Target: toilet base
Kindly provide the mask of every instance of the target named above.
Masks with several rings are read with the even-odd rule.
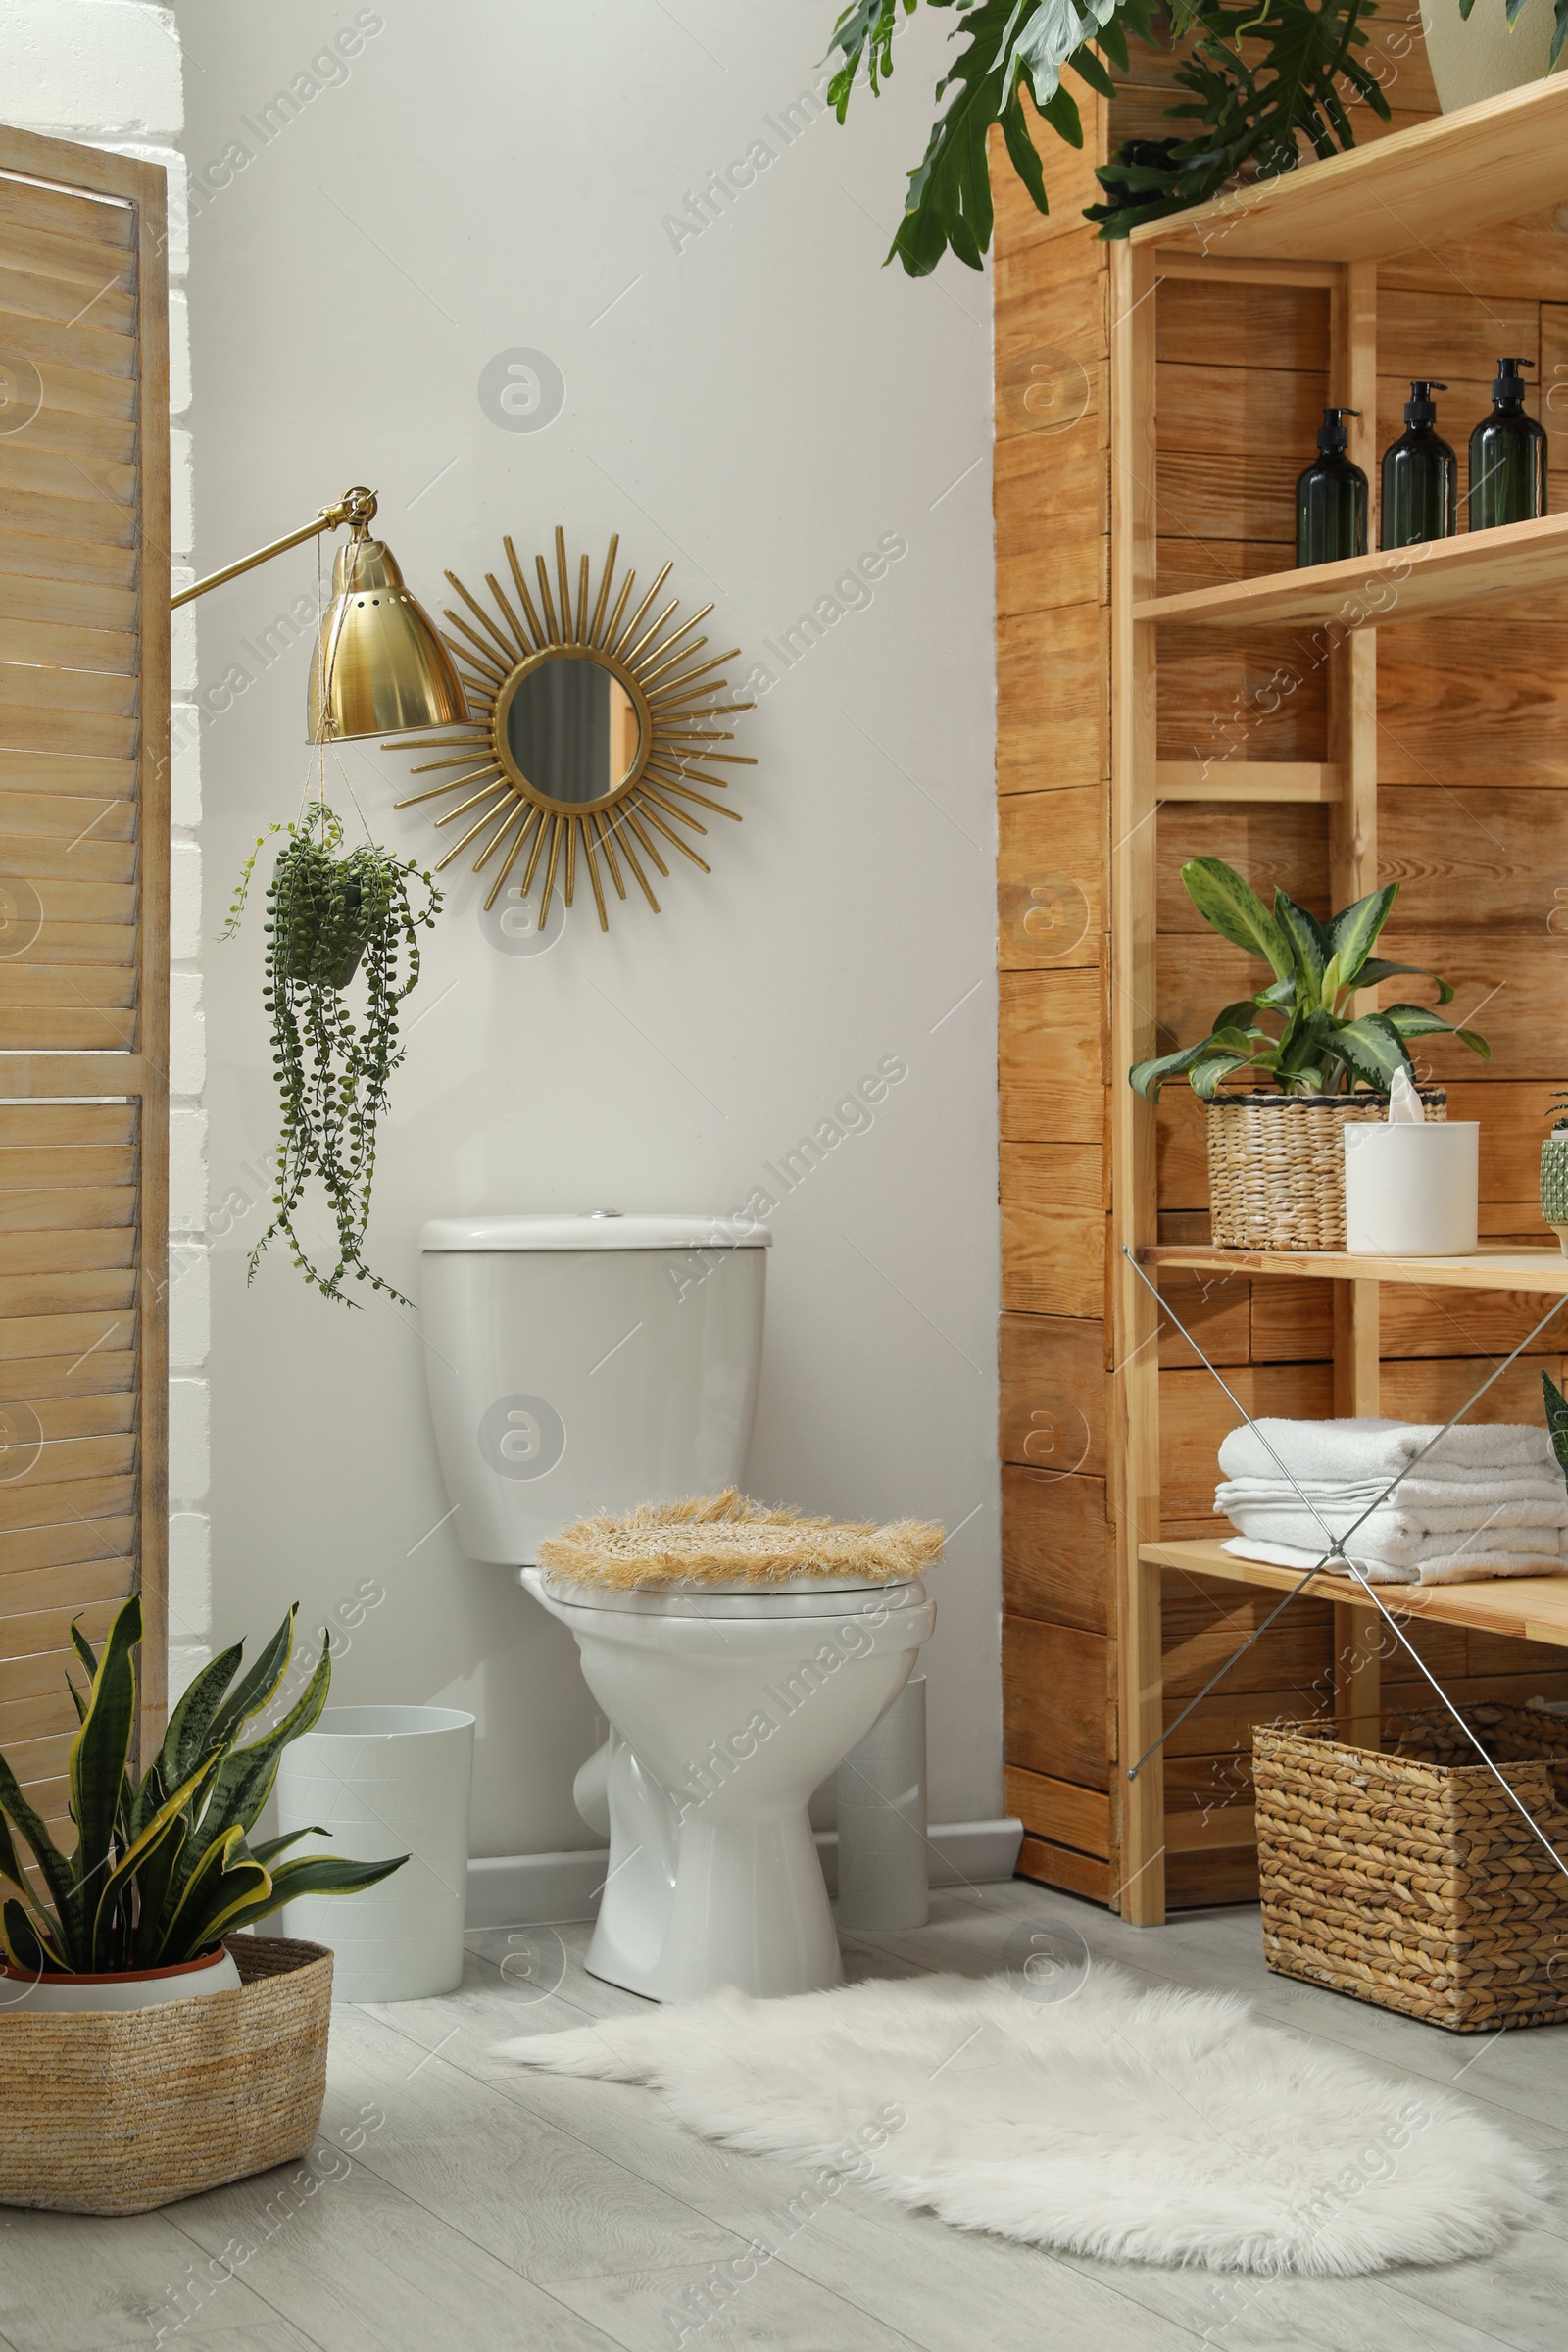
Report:
[[[806,1809],[798,1806],[760,1816],[711,1815],[701,1801],[677,1802],[655,1778],[613,1730],[607,1744],[611,1845],[602,1903],[586,1962],[589,1974],[647,1998],[666,2002],[695,1999],[727,1986],[757,1997],[775,1997],[829,1988],[843,1982],[842,1961],[823,1876]]]

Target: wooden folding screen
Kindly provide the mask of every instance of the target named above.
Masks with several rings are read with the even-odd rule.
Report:
[[[159,1732],[166,1695],[169,711],[170,707],[168,344],[165,173],[149,164],[0,127],[0,1746],[46,1820],[66,1818],[66,1758],[75,1719],[65,1685],[73,1620],[96,1639],[124,1595],[140,1587],[145,1622],[142,1743]]]

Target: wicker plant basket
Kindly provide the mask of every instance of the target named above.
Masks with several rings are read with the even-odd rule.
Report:
[[[1368,1093],[1335,1096],[1294,1096],[1261,1091],[1221,1096],[1205,1104],[1205,1134],[1211,1208],[1211,1242],[1217,1247],[1251,1250],[1343,1250],[1347,1244],[1343,1130],[1348,1123],[1386,1120],[1389,1098]],[[1446,1120],[1446,1091],[1420,1090],[1427,1118]]]
[[[140,2214],[304,2155],[315,2138],[324,2100],[333,1955],[317,1943],[238,1935],[228,1944],[243,1981],[241,1988],[132,2012],[65,2015],[0,2014],[0,2204],[98,2215]]]
[[[1264,1955],[1270,1969],[1465,2034],[1568,2019],[1568,1881],[1449,1717],[1410,1716],[1396,1753],[1379,1753],[1299,1724],[1254,1728],[1253,1754]],[[1477,1706],[1465,1717],[1553,1843],[1567,1847],[1568,1721],[1520,1708]]]

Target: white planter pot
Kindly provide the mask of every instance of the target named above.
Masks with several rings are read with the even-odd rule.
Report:
[[[0,1965],[0,2016],[21,2012],[51,2015],[135,2011],[239,1988],[242,1980],[228,1950],[222,1949],[196,1961],[151,1972],[33,1978]]]
[[[1458,0],[1421,0],[1421,19],[1432,74],[1443,112],[1451,113],[1545,76],[1554,25],[1553,0],[1528,0],[1512,29],[1508,25],[1504,0],[1476,0],[1468,20],[1460,18]]]
[[[469,1811],[475,1717],[462,1711],[424,1706],[343,1706],[326,1708],[317,1727],[284,1749],[277,1782],[278,1826],[283,1833],[317,1824],[330,1833],[331,1844],[315,1849],[369,1862],[408,1853],[406,1865],[364,1894],[303,1898],[286,1905],[280,1915],[282,1935],[326,1945],[335,1953],[334,2001],[378,2002],[430,1997],[457,1989],[463,1976]]]

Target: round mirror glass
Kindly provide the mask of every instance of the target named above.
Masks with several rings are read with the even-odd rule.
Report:
[[[544,662],[522,679],[512,698],[506,715],[507,748],[517,768],[537,792],[556,802],[589,806],[614,794],[634,769],[640,744],[640,723],[635,706],[618,677],[590,656],[571,655]]]

